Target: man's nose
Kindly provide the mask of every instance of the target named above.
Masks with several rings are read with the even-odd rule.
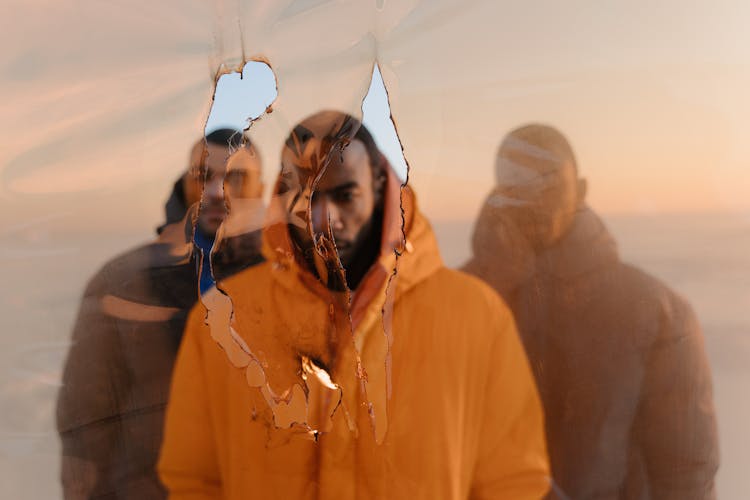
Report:
[[[223,199],[224,195],[223,182],[223,178],[219,176],[216,176],[204,183],[204,189],[203,193],[204,199]]]
[[[334,234],[342,229],[341,212],[340,208],[326,196],[320,196],[314,198],[312,205],[313,230],[317,233],[327,233],[330,229]]]

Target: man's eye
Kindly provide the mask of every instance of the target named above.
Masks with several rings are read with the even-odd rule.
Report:
[[[195,180],[201,182],[204,180],[205,176],[205,170],[201,168],[192,167],[190,170],[191,177]]]
[[[209,182],[213,179],[215,175],[213,171],[209,169],[205,170],[200,171],[200,180],[202,181]]]
[[[246,175],[244,172],[234,171],[227,174],[225,181],[229,184],[235,186],[240,186],[245,183]]]
[[[343,191],[339,191],[335,193],[334,197],[334,201],[338,202],[343,203],[349,202],[353,200],[355,196],[355,192],[352,190],[347,190]]]

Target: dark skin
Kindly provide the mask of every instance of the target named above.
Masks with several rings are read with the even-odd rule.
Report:
[[[316,261],[316,255],[324,259],[328,268],[342,266],[345,272],[346,286],[354,291],[379,255],[382,226],[382,180],[374,179],[371,161],[363,143],[355,138],[345,146],[334,146],[324,160],[323,167],[317,170],[300,168],[318,148],[317,139],[313,137],[307,141],[306,147],[302,155],[294,155],[287,149],[281,157],[285,167],[292,167],[297,175],[300,188],[290,208],[290,226],[292,237],[303,253],[308,264],[321,276],[320,263]],[[333,239],[336,251],[325,253],[325,244],[330,235]],[[327,281],[329,288],[337,289],[336,279]],[[323,245],[323,256],[316,248],[315,241]]]

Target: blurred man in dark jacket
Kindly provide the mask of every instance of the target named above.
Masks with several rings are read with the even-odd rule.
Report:
[[[490,283],[511,306],[538,384],[546,416],[546,426],[552,473],[557,486],[554,498],[587,499],[715,499],[714,478],[718,465],[718,446],[710,374],[699,324],[686,301],[654,278],[619,260],[616,244],[597,215],[585,205],[586,181],[579,178],[574,153],[564,136],[549,126],[529,125],[510,132],[499,148],[496,167],[497,184],[482,208],[473,236],[473,256],[464,269]]]
[[[155,241],[127,252],[106,263],[90,281],[84,293],[72,337],[72,344],[65,367],[57,408],[57,424],[62,443],[62,480],[65,499],[114,498],[153,499],[167,496],[155,472],[172,369],[188,312],[201,294],[213,285],[213,281],[263,261],[260,250],[260,233],[263,207],[260,163],[256,151],[239,130],[219,129],[197,142],[191,151],[189,169],[175,184],[166,206],[166,223],[158,229],[159,236]],[[232,217],[226,219],[225,203],[232,206]],[[216,234],[223,222],[220,241],[215,246]],[[244,208],[258,213],[241,213]]]

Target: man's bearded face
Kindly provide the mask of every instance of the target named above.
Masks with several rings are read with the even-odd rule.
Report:
[[[298,186],[290,208],[290,225],[293,236],[305,252],[313,248],[313,238],[318,239],[331,235],[342,266],[346,269],[355,259],[371,230],[375,201],[371,163],[364,145],[360,140],[352,140],[342,149],[334,147],[318,170],[302,167],[306,162],[305,154],[296,157],[286,148],[283,155],[284,169],[296,178],[292,183]],[[316,150],[316,139],[309,139],[305,152]]]
[[[260,179],[261,166],[259,157],[252,146],[243,147],[232,153],[226,146],[200,141],[191,152],[191,163],[185,186],[186,202],[190,205],[198,201],[201,203],[197,221],[198,228],[207,236],[213,238],[227,216],[227,207],[233,200],[239,202],[245,199],[259,199],[262,195],[262,183]]]

